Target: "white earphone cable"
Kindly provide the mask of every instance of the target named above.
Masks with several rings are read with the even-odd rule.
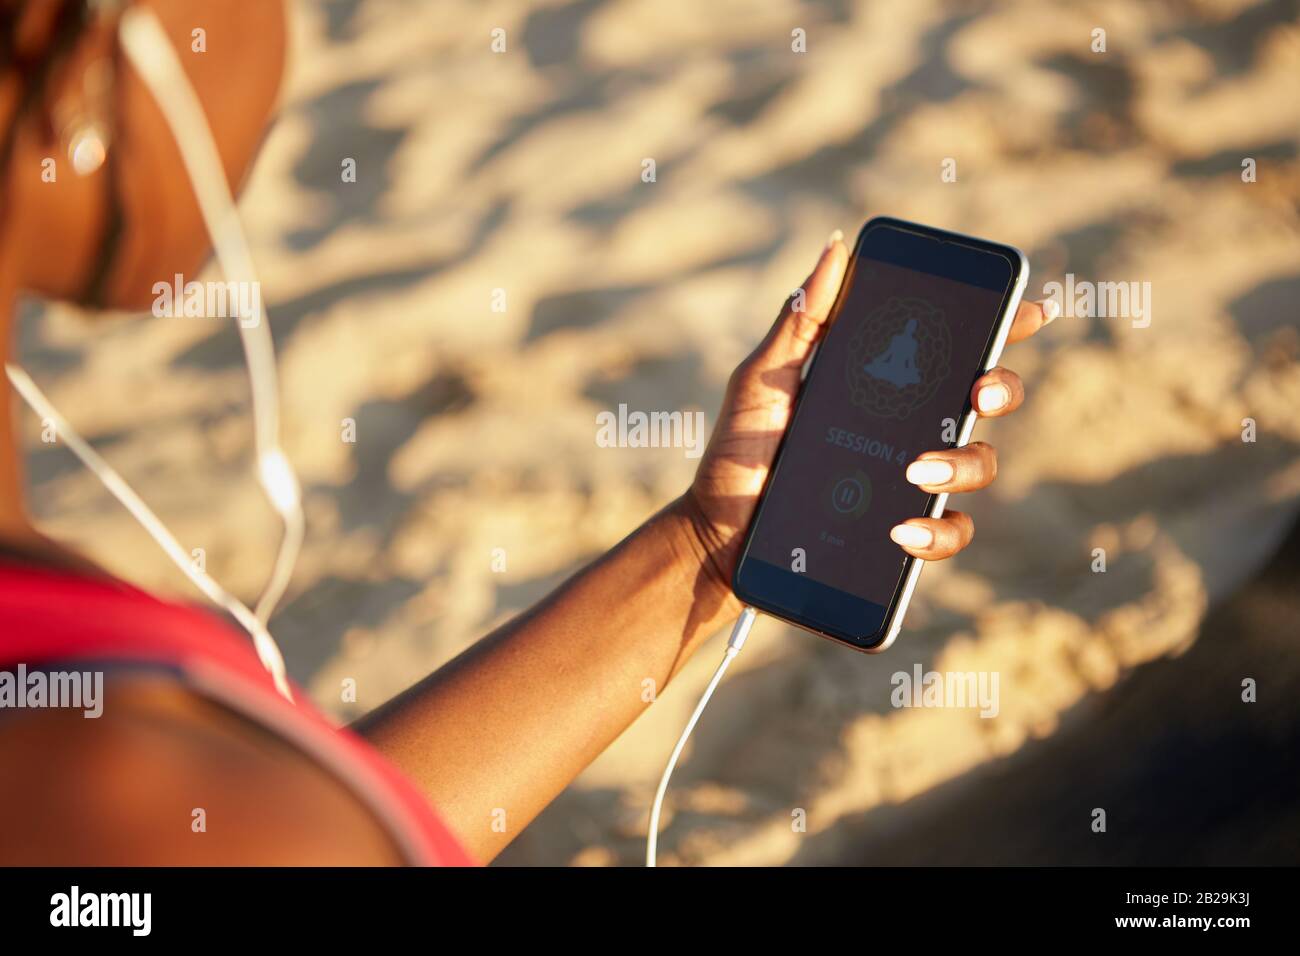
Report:
[[[227,280],[257,285],[255,269],[213,137],[198,97],[156,15],[145,7],[132,7],[124,12],[118,29],[123,49],[155,99],[173,135],[189,177],[217,259]],[[282,542],[268,582],[256,606],[257,618],[266,623],[285,590],[301,545],[304,529],[300,488],[295,474],[279,445],[278,387],[273,344],[259,295],[255,315],[239,317],[238,326],[251,381],[251,399],[259,480],[284,524]]]
[[[753,607],[746,606],[736,621],[724,651],[724,655],[698,702],[675,746],[663,771],[652,806],[648,831],[646,853],[646,867],[655,867],[657,862],[657,843],[662,806],[672,774],[679,758],[692,732],[715,690],[732,662],[742,649],[758,613]]]

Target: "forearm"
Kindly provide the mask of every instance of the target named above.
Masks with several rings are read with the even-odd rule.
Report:
[[[421,787],[470,850],[483,861],[493,857],[648,706],[646,686],[660,692],[700,643],[739,611],[739,605],[709,567],[687,503],[680,501],[665,509],[531,610],[519,616],[362,721],[356,728]]]

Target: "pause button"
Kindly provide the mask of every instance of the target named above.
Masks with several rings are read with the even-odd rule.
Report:
[[[865,491],[860,482],[852,478],[843,478],[834,486],[833,503],[837,511],[847,513],[857,509],[865,495]]]
[[[857,471],[851,474],[843,476],[832,482],[830,493],[830,503],[834,511],[841,515],[854,518],[858,517],[866,511],[870,503],[871,491],[870,481],[863,472]]]

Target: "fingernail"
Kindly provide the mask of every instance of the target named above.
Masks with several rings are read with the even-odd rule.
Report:
[[[1054,299],[1050,299],[1043,300],[1042,309],[1044,316],[1044,326],[1050,323],[1060,316],[1061,309],[1060,304]]]
[[[928,528],[906,524],[900,524],[893,527],[890,532],[891,539],[900,546],[921,549],[929,547],[933,542],[933,534]]]
[[[830,234],[825,247],[827,250],[837,243],[843,241],[844,235],[841,229],[836,229]]]
[[[906,477],[909,482],[915,485],[938,485],[943,484],[951,480],[954,474],[954,468],[950,462],[942,459],[926,459],[916,461],[910,464],[906,471]]]
[[[981,412],[988,413],[996,411],[1007,405],[1010,399],[1010,392],[1005,384],[993,384],[980,389],[977,395],[978,408]]]

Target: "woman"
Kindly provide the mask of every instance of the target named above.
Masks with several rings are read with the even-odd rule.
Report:
[[[732,376],[712,438],[690,489],[554,593],[347,731],[334,731],[305,704],[278,697],[245,639],[204,612],[159,602],[114,580],[38,534],[26,518],[11,394],[5,390],[0,425],[0,668],[102,669],[106,675],[104,714],[94,721],[66,709],[0,711],[0,773],[25,785],[0,789],[0,861],[7,863],[464,863],[490,860],[642,711],[641,684],[648,676],[662,689],[705,639],[741,612],[728,584],[743,533],[790,412],[801,368],[837,294],[849,253],[836,232],[805,283],[805,310],[783,309],[769,333]],[[14,300],[20,291],[119,310],[147,308],[155,281],[194,272],[208,250],[200,215],[174,140],[148,90],[124,63],[114,35],[119,3],[0,1],[0,326],[9,349]],[[284,61],[284,9],[270,0],[137,0],[155,11],[176,49],[189,51],[194,27],[206,30],[206,53],[182,57],[232,185],[244,177],[273,106]],[[971,542],[969,517],[951,510],[939,519],[913,518],[891,535],[909,553],[931,561],[950,557]],[[921,455],[951,461],[955,476],[928,491],[967,492],[989,485],[997,469],[993,448],[979,443]],[[998,368],[977,381],[972,401],[983,416],[1014,412],[1024,397],[1017,375]],[[1010,341],[1024,339],[1046,323],[1042,308],[1026,303],[1017,315]],[[42,181],[42,162],[59,157],[57,180]],[[89,122],[100,138],[73,142]]]

